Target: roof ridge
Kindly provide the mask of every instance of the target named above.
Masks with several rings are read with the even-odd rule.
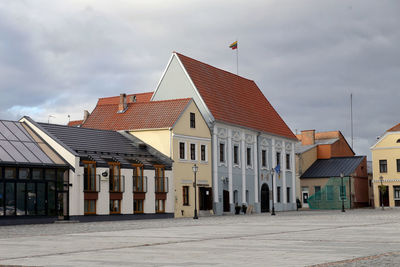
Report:
[[[162,100],[153,101],[141,102],[131,102],[127,103],[127,105],[131,105],[148,104],[155,104],[163,102],[179,102],[185,100],[189,100],[193,99],[189,97],[187,98],[170,99]],[[115,106],[120,104],[118,103],[108,103],[104,104],[101,104],[101,106]],[[98,105],[97,103],[96,107]]]
[[[149,93],[153,94],[155,92],[145,92],[141,93],[129,93],[125,94],[128,96],[129,95],[138,95],[151,94]],[[99,100],[102,99],[106,99],[118,97],[121,95],[118,95],[114,96],[102,97],[98,98]]]
[[[249,81],[254,82],[254,80],[250,79],[247,78],[233,73],[228,71],[221,68],[216,67],[193,58],[189,57],[178,52],[174,51],[173,53],[177,54],[178,56],[182,56],[192,60],[208,66],[212,68],[217,69],[219,70],[238,77]]]
[[[56,124],[40,122],[38,122],[39,124],[44,125],[58,126],[62,127],[78,129],[84,129],[97,131],[110,132],[114,132],[118,133],[116,131],[112,130],[97,129],[93,128],[80,127],[68,126],[69,125]]]

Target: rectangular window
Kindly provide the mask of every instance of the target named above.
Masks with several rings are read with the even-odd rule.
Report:
[[[201,161],[206,161],[206,145],[201,145]]]
[[[110,163],[109,174],[109,191],[112,192],[121,192],[121,181],[120,168],[120,164],[118,163]]]
[[[315,196],[315,200],[321,200],[321,186],[314,186]]]
[[[220,162],[225,162],[225,156],[224,158],[225,152],[225,145],[224,143],[220,143],[219,147],[220,149]]]
[[[50,180],[55,181],[56,177],[56,170],[54,169],[46,169],[45,172],[45,178],[46,180]]]
[[[92,214],[96,214],[96,200],[84,200],[84,211],[85,215]]]
[[[3,193],[4,188],[4,184],[2,181],[0,184],[0,216],[3,216],[4,214],[4,191]],[[0,171],[1,173],[1,169],[0,167]]]
[[[290,187],[287,187],[286,190],[287,191],[286,194],[287,200],[286,198],[287,203],[290,203]]]
[[[165,211],[165,200],[157,199],[155,202],[155,209],[156,213],[164,213]]]
[[[189,204],[189,186],[184,186],[182,187],[183,199],[183,204],[184,206],[188,206]]]
[[[195,128],[195,113],[190,113],[190,128]]]
[[[334,198],[333,186],[332,185],[328,185],[327,187],[326,185],[326,190],[327,194],[326,197],[328,201],[332,201]]]
[[[119,214],[121,211],[121,206],[120,208],[121,200],[110,200],[110,213],[113,214]]]
[[[400,186],[393,186],[394,194],[394,199],[395,205],[396,207],[400,206]]]
[[[345,200],[347,199],[346,192],[346,187],[344,184],[343,186],[339,186],[340,188],[340,198],[338,199],[343,200],[341,199]]]
[[[379,160],[379,165],[380,173],[386,173],[387,171],[387,160]]]
[[[19,168],[19,175],[18,175],[19,177],[17,178],[22,179],[29,179],[30,177],[30,173],[29,168]]]
[[[400,172],[400,159],[396,159],[397,167],[397,172]]]
[[[251,166],[252,162],[251,164],[251,148],[248,147],[247,150],[247,166]]]
[[[291,169],[290,158],[290,154],[286,154],[286,169],[290,170]]]
[[[33,169],[32,172],[32,179],[35,180],[39,180],[43,179],[43,173],[42,169]]]
[[[281,187],[279,186],[277,186],[277,202],[280,203],[281,201]]]
[[[168,187],[167,180],[165,176],[165,171],[164,167],[156,166],[155,167],[155,192],[158,193],[164,193],[168,192]]]
[[[191,160],[196,160],[196,145],[194,144],[190,144],[190,154]]]
[[[281,153],[279,152],[276,153],[276,158],[277,166],[280,165],[281,161]]]
[[[262,150],[261,152],[262,162],[262,167],[266,167],[266,150]]]
[[[96,166],[95,162],[92,162],[84,161],[84,191],[95,192],[96,190]]]
[[[144,177],[143,176],[143,165],[141,164],[134,164],[133,167],[133,192],[146,192],[146,181]]]
[[[179,142],[179,158],[181,159],[185,159],[185,143],[183,142]]]
[[[143,207],[144,201],[145,200],[140,199],[142,200],[139,200],[135,199],[134,202],[134,213],[143,213],[144,211]]]
[[[15,179],[16,177],[16,168],[5,168],[4,178],[7,179]]]
[[[239,165],[239,147],[238,145],[234,145],[233,158],[233,163],[237,165]]]

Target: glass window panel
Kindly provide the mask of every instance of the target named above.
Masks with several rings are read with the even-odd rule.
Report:
[[[0,144],[14,160],[14,161],[21,162],[27,162],[27,161],[19,151],[13,146],[12,146],[10,142],[6,141],[0,140]]]
[[[56,206],[56,184],[53,182],[48,182],[48,213],[46,213],[50,216],[55,216],[57,215]]]
[[[46,169],[45,172],[45,179],[48,180],[52,180],[54,181],[56,177],[56,170],[54,169]]]
[[[18,138],[4,125],[1,121],[0,123],[0,131],[1,133],[7,140],[18,141]]]
[[[0,145],[0,160],[6,162],[13,162],[15,161]]]
[[[43,170],[41,169],[34,168],[32,171],[32,179],[35,180],[41,180],[43,177]]]
[[[41,163],[41,161],[25,146],[22,142],[18,142],[12,141],[11,143],[24,157],[28,162],[37,163]]]
[[[96,183],[95,174],[96,174],[94,164],[90,164],[90,190],[94,191],[96,190],[95,181]]]
[[[6,179],[15,179],[16,177],[16,168],[5,168],[4,177]]]
[[[4,191],[3,193],[4,187],[4,183],[0,182],[0,216],[3,216],[4,214]]]
[[[27,136],[28,140],[35,142],[33,141],[35,141],[26,130],[20,123],[16,124],[16,126]]]
[[[26,183],[17,183],[17,204],[16,215],[18,216],[25,215],[25,206],[26,192],[25,187]]]
[[[36,213],[36,196],[35,183],[27,183],[27,215],[35,215]]]
[[[29,179],[29,172],[30,174],[29,168],[19,168],[19,179]]]
[[[45,184],[43,183],[38,183],[37,186],[37,214],[40,215],[45,215],[45,195]]]
[[[20,128],[15,125],[20,123],[5,121],[3,122],[8,129],[20,140],[23,141],[30,141],[30,139],[22,132]]]
[[[41,162],[46,163],[53,163],[53,161],[41,150],[37,144],[33,143],[25,143],[25,144],[33,153]]]
[[[6,212],[6,216],[11,216],[15,215],[15,184],[13,183],[6,183],[5,194],[6,192],[5,204]]]
[[[0,166],[0,179],[4,178],[2,176],[2,168]]]
[[[64,175],[65,171],[63,170],[58,170],[57,173],[57,190],[59,191],[63,191],[64,187]]]

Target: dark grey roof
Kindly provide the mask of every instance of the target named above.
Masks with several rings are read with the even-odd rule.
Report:
[[[39,123],[37,124],[63,145],[76,152],[81,158],[85,158],[96,161],[98,166],[108,166],[107,162],[114,161],[120,162],[123,167],[127,168],[131,167],[131,163],[135,162],[144,164],[145,168],[153,168],[153,164],[160,164],[165,165],[168,170],[172,167],[172,160],[160,153],[152,153],[154,149],[140,141],[140,142],[133,138],[129,138],[120,133],[115,131],[101,130],[87,128],[73,127],[62,125]]]
[[[66,162],[62,160],[55,155],[49,155],[41,148],[47,149],[48,152],[51,149],[41,140],[35,140],[20,122],[0,120],[0,163],[5,164],[21,164],[41,166],[67,166]],[[57,163],[54,161],[57,160]]]
[[[301,179],[306,178],[316,178],[335,177],[339,177],[342,172],[345,176],[350,176],[356,169],[361,163],[366,156],[355,156],[353,157],[338,157],[327,159],[319,159],[312,164],[301,177]]]

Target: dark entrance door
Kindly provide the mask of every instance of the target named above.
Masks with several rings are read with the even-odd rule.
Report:
[[[229,194],[229,191],[225,190],[223,190],[223,211],[226,212],[230,212]]]
[[[269,212],[269,188],[267,184],[263,184],[261,190],[261,212]]]
[[[382,192],[380,192],[380,206],[382,206],[382,199],[383,201],[383,205],[388,207],[389,205],[389,191],[388,193],[389,189],[388,186],[383,186],[383,196],[382,194],[381,196]],[[380,187],[379,185],[379,189],[381,189]]]
[[[212,192],[211,188],[205,187],[200,187],[199,190],[199,209],[202,210],[211,210],[212,208]]]

